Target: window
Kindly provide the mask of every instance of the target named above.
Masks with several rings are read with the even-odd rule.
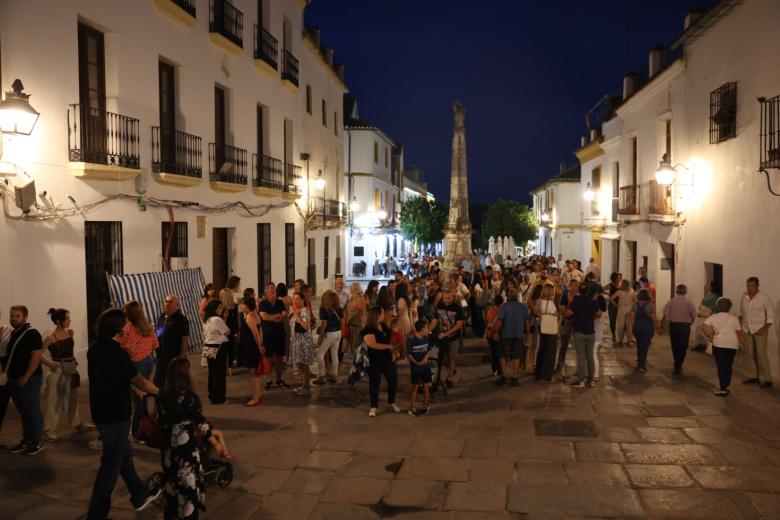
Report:
[[[257,155],[261,164],[263,155],[265,155],[265,123],[267,118],[266,115],[266,108],[260,105],[256,106],[256,139]]]
[[[106,274],[123,275],[123,254],[122,221],[85,221],[84,226],[85,249],[86,291],[87,316],[88,324],[88,338],[91,342],[95,337],[95,324],[100,313],[112,305],[110,297]]]
[[[329,275],[329,236],[324,237],[323,258],[323,278],[327,279]]]
[[[285,223],[285,282],[288,287],[292,287],[295,277],[295,227],[294,223]]]
[[[630,156],[632,171],[631,170],[632,178],[632,186],[636,186],[638,182],[638,137],[632,137],[631,140],[631,156]]]
[[[760,119],[760,162],[761,168],[780,168],[780,95],[769,99],[763,97],[759,98],[761,114]]]
[[[327,128],[327,107],[326,100],[322,99],[321,103],[322,107],[322,115],[321,113],[322,121],[322,125]]]
[[[380,198],[379,189],[374,188],[374,204],[376,210],[380,207]]]
[[[169,258],[184,258],[188,257],[188,226],[187,222],[175,222],[173,229],[173,236],[170,243]],[[162,257],[166,258],[166,251],[169,235],[171,228],[170,222],[162,222]]]
[[[338,136],[338,112],[334,112],[333,117],[333,121],[334,135]]]
[[[353,256],[356,257],[363,257],[364,255],[364,247],[362,246],[354,246],[353,249]]]
[[[592,170],[591,187],[595,193],[595,197],[591,202],[591,213],[596,216],[600,215],[599,210],[599,202],[601,175],[601,170],[600,166],[596,167]]]
[[[612,222],[618,222],[619,196],[620,181],[619,168],[619,162],[615,161],[613,164],[612,196]]]
[[[672,145],[671,124],[671,119],[667,119],[664,123],[665,123],[664,127],[665,139],[665,152],[668,161],[672,162],[672,148],[671,143]]]
[[[309,115],[312,115],[312,91],[311,86],[307,84],[306,87],[306,110]]]
[[[388,148],[385,148],[384,151],[384,166],[387,167],[389,166],[389,162],[388,158],[389,156],[389,152]]]
[[[340,274],[342,273],[341,258],[341,244],[340,237],[338,234],[336,237],[336,252],[335,269],[335,273]]]
[[[160,154],[162,162],[166,164],[170,164],[175,162],[175,131],[176,127],[175,114],[175,107],[176,103],[175,92],[175,72],[174,67],[162,61],[158,63],[159,77],[159,85],[158,89],[159,105],[160,141]]]
[[[378,142],[375,141],[374,144],[374,163],[377,164],[378,164],[378,160],[379,154],[378,149]]]
[[[731,82],[723,85],[710,94],[710,143],[715,144],[736,136],[737,102],[737,82]]]
[[[272,282],[271,261],[272,256],[271,247],[271,223],[257,223],[257,247],[258,269],[258,294],[261,294],[268,283]]]

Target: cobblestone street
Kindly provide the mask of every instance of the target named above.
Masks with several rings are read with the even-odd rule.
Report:
[[[734,383],[732,395],[724,399],[711,395],[716,370],[710,356],[691,352],[686,363],[687,375],[681,382],[670,378],[671,358],[666,338],[653,342],[648,375],[632,373],[634,350],[603,348],[601,354],[603,377],[596,389],[577,389],[566,385],[533,383],[528,376],[518,388],[496,388],[490,381],[481,343],[468,340],[461,380],[446,398],[439,394],[429,417],[397,415],[382,407],[378,418],[369,420],[366,390],[355,392],[345,385],[319,388],[310,401],[280,389],[265,393],[263,406],[251,410],[240,406],[249,387],[246,374],[236,373],[229,381],[230,404],[219,407],[206,406],[206,415],[222,428],[237,459],[235,480],[226,489],[208,488],[208,518],[348,519],[445,519],[574,518],[578,517],[714,519],[779,518],[780,508],[780,393]],[[0,453],[3,505],[0,518],[39,519],[75,519],[84,514],[100,454],[85,447],[95,432],[78,434],[50,445],[36,458]],[[113,519],[162,517],[157,507],[136,516],[121,480],[115,490]],[[143,478],[159,468],[157,451],[144,447],[137,449],[136,465]],[[0,438],[5,445],[18,440],[18,418],[13,411]],[[408,374],[402,367],[400,406],[408,405]],[[205,371],[195,367],[200,391],[205,394]],[[561,430],[558,420],[585,421],[564,425],[571,429]]]

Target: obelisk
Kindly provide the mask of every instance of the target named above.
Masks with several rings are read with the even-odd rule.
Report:
[[[454,112],[454,125],[452,145],[450,205],[448,222],[445,232],[445,249],[444,268],[450,270],[460,263],[471,250],[471,238],[472,230],[468,210],[468,188],[465,131],[465,107],[462,102],[456,101],[453,106]]]

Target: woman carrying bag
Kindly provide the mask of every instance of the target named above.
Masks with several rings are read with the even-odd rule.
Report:
[[[548,281],[544,285],[541,297],[537,302],[536,307],[536,313],[539,317],[539,347],[536,359],[535,372],[535,379],[550,383],[551,381],[554,369],[558,334],[559,318],[559,313],[554,298],[555,289],[554,284]]]

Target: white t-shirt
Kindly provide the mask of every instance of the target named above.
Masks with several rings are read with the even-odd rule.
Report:
[[[213,316],[206,321],[203,326],[204,344],[209,345],[220,345],[228,341],[227,335],[229,334],[230,330],[223,320],[223,319],[217,316]]]
[[[726,312],[719,312],[706,319],[705,324],[714,330],[713,342],[713,346],[720,348],[738,349],[739,345],[739,341],[736,332],[738,330],[742,330],[739,320],[736,316]]]

